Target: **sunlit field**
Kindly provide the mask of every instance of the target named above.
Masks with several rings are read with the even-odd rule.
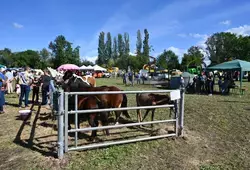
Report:
[[[54,158],[56,154],[56,121],[52,121],[50,117],[50,110],[48,106],[42,106],[41,110],[38,106],[34,106],[31,119],[25,125],[22,120],[18,120],[18,109],[17,105],[18,101],[16,94],[8,95],[6,97],[7,104],[5,108],[6,113],[0,115],[0,169],[102,169],[144,169],[200,169],[204,170],[219,169],[250,169],[250,105],[250,95],[248,91],[243,95],[233,93],[227,96],[217,95],[209,96],[205,95],[185,94],[185,103],[184,138],[171,138],[113,146],[106,148],[83,151],[73,151],[65,154],[65,159],[61,161]],[[97,79],[97,85],[111,85],[116,86],[124,90],[139,90],[156,89],[154,86],[146,85],[124,86],[120,78],[114,79]],[[127,128],[119,130],[111,130],[111,136],[108,138],[124,138],[139,135],[143,133],[135,128]],[[169,116],[169,110],[163,109],[156,111],[155,119],[163,119]],[[136,106],[135,98],[135,94],[128,95],[129,106]],[[136,121],[136,111],[128,111],[132,119],[129,121]],[[109,140],[100,130],[97,138]],[[246,88],[250,89],[250,83],[244,82]],[[86,142],[83,134],[80,141]],[[88,125],[85,121],[81,126]],[[74,138],[74,136],[70,136],[70,140]]]

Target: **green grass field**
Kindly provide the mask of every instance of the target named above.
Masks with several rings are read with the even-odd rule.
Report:
[[[96,169],[132,169],[173,169],[177,170],[190,169],[213,170],[226,169],[250,169],[250,105],[250,93],[247,91],[245,95],[232,94],[228,96],[215,95],[211,96],[201,95],[193,95],[189,94],[185,95],[185,118],[184,122],[185,128],[184,133],[186,138],[167,138],[158,140],[121,145],[100,149],[85,151],[76,151],[67,153],[64,160],[60,161],[52,157],[55,155],[56,137],[56,132],[53,128],[55,123],[47,117],[50,112],[48,108],[44,107],[39,110],[38,106],[35,106],[30,122],[24,125],[22,120],[16,120],[18,115],[17,99],[16,95],[8,95],[6,99],[8,103],[5,108],[6,113],[0,115],[0,169],[84,169],[89,170]],[[135,90],[156,89],[146,85],[124,86],[121,79],[98,79],[97,85],[113,85],[119,87],[124,90]],[[128,129],[123,130],[111,130],[112,134],[110,138],[117,137],[123,138],[137,134],[142,134],[133,129]],[[135,95],[128,95],[129,106],[135,106]],[[156,112],[156,119],[161,119],[166,115],[163,109]],[[136,120],[136,111],[129,111],[132,119]],[[244,86],[250,89],[250,83],[244,82]],[[106,138],[101,131],[98,138]]]

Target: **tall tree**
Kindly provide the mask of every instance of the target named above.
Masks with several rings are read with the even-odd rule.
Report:
[[[163,68],[166,68],[170,70],[179,68],[179,64],[178,57],[173,51],[169,50],[168,51],[164,50],[164,52],[157,57],[157,65]]]
[[[40,56],[38,51],[28,50],[24,51],[15,53],[15,59],[14,66],[19,67],[30,66],[28,67],[35,68],[41,68]]]
[[[80,57],[80,46],[77,46],[77,47],[73,49],[72,56],[72,62],[70,63],[74,64],[79,65],[81,64]]]
[[[98,51],[98,57],[96,62],[98,62],[96,63],[100,65],[104,64],[105,60],[105,56],[106,58],[105,53],[105,33],[103,32],[101,32],[99,36]]]
[[[144,37],[145,35],[143,42],[143,54],[145,57],[149,57],[150,48],[149,43],[149,34],[147,30],[148,29],[144,29]]]
[[[203,65],[204,55],[201,51],[201,48],[197,46],[193,46],[188,49],[188,53],[186,54],[184,54],[184,56],[182,60],[182,64],[181,64],[184,69],[190,66],[200,66],[202,63]]]
[[[60,36],[57,36],[55,40],[49,44],[49,49],[53,50],[52,51],[52,54],[54,58],[54,67],[56,67],[56,68],[63,64],[67,63],[68,62],[68,58],[67,53],[68,55],[71,46],[69,42],[66,39],[63,35],[58,35]],[[70,45],[70,48],[69,46]],[[72,53],[72,50],[71,51]]]
[[[117,41],[116,37],[114,37],[113,42],[112,56],[112,57],[114,61],[116,61],[118,57],[118,48]]]
[[[0,63],[7,66],[11,66],[13,62],[13,55],[10,49],[9,48],[5,48],[2,50],[0,50]]]
[[[129,34],[128,33],[124,33],[124,52],[127,57],[128,57],[129,53],[130,53],[130,49],[129,38]]]
[[[42,69],[46,68],[49,64],[48,60],[50,57],[51,56],[49,51],[45,48],[44,48],[38,53],[40,54],[41,62],[41,67]]]
[[[124,50],[125,49],[124,46],[124,42],[122,34],[118,34],[118,50],[119,58],[121,58],[124,54],[125,53]]]
[[[111,59],[112,57],[112,39],[111,34],[109,31],[107,34],[107,40],[105,46],[106,55],[106,59],[105,62],[106,60],[105,64],[107,64],[107,61]]]
[[[137,32],[137,37],[136,48],[136,52],[137,56],[141,55],[142,46],[142,42],[141,33],[139,29]]]
[[[222,32],[220,33],[216,33],[207,39],[206,43],[207,47],[207,51],[209,52],[209,58],[211,61],[211,63],[212,65],[221,63],[227,61],[231,59],[235,59],[239,51],[238,51],[237,47],[238,41],[237,41],[238,39],[236,35],[231,33]]]

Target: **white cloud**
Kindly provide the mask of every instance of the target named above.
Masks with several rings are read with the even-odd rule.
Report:
[[[226,21],[221,21],[220,24],[229,26],[230,24],[231,26],[231,21],[229,20],[224,20]]]
[[[183,38],[185,38],[188,36],[186,34],[182,33],[176,35]]]
[[[136,56],[136,53],[134,52],[135,53],[131,52],[130,51],[129,55]]]
[[[96,59],[97,61],[97,56],[86,56],[81,58],[92,62],[95,64]]]
[[[205,34],[191,33],[188,35],[194,38],[204,38],[208,36]]]
[[[24,26],[18,23],[14,22],[13,25],[14,27],[20,29],[24,27]]]
[[[122,33],[126,31],[132,36],[134,35],[139,28],[142,31],[145,27],[148,29],[150,36],[150,40],[153,40],[157,38],[165,36],[169,34],[173,34],[177,30],[181,28],[182,24],[179,19],[184,16],[191,11],[198,8],[202,6],[213,5],[221,0],[202,0],[204,1],[196,0],[189,0],[187,1],[173,1],[173,3],[167,3],[160,9],[148,15],[141,17],[131,17],[134,11],[136,11],[133,7],[136,2],[132,1],[124,5],[119,9],[109,18],[107,20],[100,29],[96,31],[96,32],[93,36],[92,40],[90,40],[81,52],[82,52],[84,56],[91,56],[89,51],[92,51],[97,48],[98,44],[98,35],[100,31],[109,32],[113,35],[117,35],[117,33]],[[180,7],[186,7],[181,9],[179,11]],[[127,11],[132,11],[128,14]],[[96,52],[93,56],[97,55]]]
[[[226,32],[234,33],[238,35],[242,35],[245,36],[250,35],[250,25],[245,25],[241,26],[233,28],[230,29],[225,31]]]
[[[189,37],[196,38],[202,38],[202,39],[207,37],[207,34],[192,33],[187,34],[181,33],[176,35],[183,38]]]
[[[170,46],[172,47],[167,48],[167,50],[171,50],[172,51],[179,57],[179,61],[181,61],[183,57],[184,53],[188,52],[187,51],[186,49],[181,49],[176,47]]]

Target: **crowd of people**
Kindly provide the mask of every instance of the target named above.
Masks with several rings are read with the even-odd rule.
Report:
[[[210,97],[214,92],[214,87],[216,84],[215,76],[210,72],[206,73],[203,73],[199,75],[194,77],[193,82],[193,84],[191,85],[194,92],[194,93],[203,94],[208,94]],[[230,90],[230,88],[235,88],[236,85],[235,85],[233,76],[230,74],[224,73],[223,75],[219,74],[216,76],[218,76],[218,80],[217,84],[219,88],[219,93],[224,94],[228,94]],[[235,77],[236,80],[238,80],[238,77]]]
[[[146,80],[146,75],[143,73],[128,72],[127,74],[126,71],[123,75],[123,84],[128,85],[128,84],[134,86],[134,83],[136,80],[137,84],[141,84],[141,81],[143,85]]]
[[[0,113],[4,113],[5,97],[6,94],[16,93],[17,94],[19,98],[19,102],[18,104],[19,108],[29,107],[29,95],[32,90],[32,99],[31,103],[34,104],[38,104],[39,102],[39,93],[41,90],[42,96],[41,105],[45,105],[49,104],[48,99],[50,98],[49,94],[50,90],[54,91],[53,79],[51,77],[48,70],[44,69],[43,73],[32,70],[28,67],[25,67],[24,71],[11,70],[3,68],[0,69],[0,85],[1,89],[0,94]]]

